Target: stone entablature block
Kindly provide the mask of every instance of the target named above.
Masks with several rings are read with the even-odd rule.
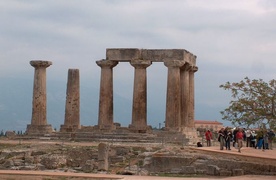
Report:
[[[142,60],[148,60],[154,62],[162,62],[170,60],[176,60],[185,61],[195,66],[195,62],[196,56],[184,49],[148,49],[128,48],[108,48],[106,51],[106,58],[107,60],[116,61],[121,61]]]
[[[141,52],[141,50],[136,48],[117,48],[115,49],[106,49],[106,60],[119,61],[128,61],[142,59]]]

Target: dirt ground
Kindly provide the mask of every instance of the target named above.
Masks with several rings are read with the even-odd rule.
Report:
[[[180,177],[165,177],[143,176],[133,176],[111,175],[102,175],[78,173],[71,174],[71,173],[64,174],[64,173],[53,172],[43,173],[35,171],[21,171],[16,173],[14,172],[7,172],[10,173],[14,173],[12,174],[2,174],[2,172],[0,172],[0,179],[3,180],[178,180],[182,179],[193,180],[243,180],[275,180],[276,178],[275,176],[256,176],[251,175],[232,177]]]

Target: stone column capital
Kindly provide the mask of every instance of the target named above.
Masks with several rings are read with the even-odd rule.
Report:
[[[118,61],[104,60],[103,58],[102,60],[96,61],[96,64],[102,68],[111,68],[115,67],[118,63]]]
[[[191,71],[190,70],[193,66],[190,64],[186,62],[181,68],[181,70],[187,71]]]
[[[164,60],[164,65],[167,67],[182,67],[185,63],[185,61],[177,60],[166,60],[165,62]]]
[[[198,71],[198,67],[196,66],[191,66],[189,70],[191,70],[189,71],[194,73]]]
[[[35,60],[31,60],[33,61],[30,61],[30,65],[36,68],[41,67],[45,67],[46,68],[50,66],[51,64],[52,66],[52,62],[50,61]]]
[[[140,69],[144,69],[151,65],[153,63],[151,61],[147,60],[131,60],[130,63],[133,67]]]

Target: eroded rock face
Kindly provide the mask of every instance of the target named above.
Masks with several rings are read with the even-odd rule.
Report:
[[[44,168],[51,169],[55,169],[60,168],[66,166],[67,158],[65,155],[54,154],[50,155],[46,154],[48,155],[43,155],[41,158],[41,159],[40,163],[46,167]]]
[[[96,173],[100,171],[104,171],[103,167],[108,166],[108,173],[120,174],[147,175],[163,173],[184,175],[229,176],[233,176],[246,174],[263,175],[276,175],[276,165],[260,163],[257,163],[253,161],[244,161],[236,158],[216,155],[205,155],[188,149],[182,150],[179,148],[173,149],[159,148],[149,148],[124,146],[116,146],[105,144],[96,147],[88,146],[65,146],[58,144],[54,145],[30,145],[18,148],[16,147],[2,150],[0,154],[0,169],[29,170],[56,170],[68,172],[77,172]],[[101,160],[109,164],[102,164]]]

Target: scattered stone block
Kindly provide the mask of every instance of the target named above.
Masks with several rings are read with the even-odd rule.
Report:
[[[181,174],[196,174],[196,168],[193,166],[183,166],[181,172]]]
[[[223,169],[221,170],[220,170],[219,174],[220,172],[220,176],[232,176],[232,172],[228,170]]]
[[[115,157],[110,157],[110,162],[112,163],[125,162],[126,158],[123,156],[113,156]]]
[[[240,176],[244,175],[244,173],[243,169],[233,169],[232,172],[233,176]]]
[[[197,169],[206,170],[207,169],[207,165],[204,163],[199,163],[195,162],[194,164],[193,162],[193,166]]]
[[[108,159],[109,155],[108,157],[109,149],[109,145],[104,143],[100,143],[98,146],[98,170],[100,170],[107,171],[109,166]]]
[[[24,160],[20,159],[15,159],[13,160],[14,166],[20,166],[24,165]]]
[[[5,161],[3,165],[3,167],[8,168],[12,167],[13,165],[14,167],[14,163],[13,160],[9,159]]]
[[[39,163],[36,165],[36,169],[39,170],[45,170],[46,169],[45,166]]]
[[[212,175],[216,176],[220,174],[219,173],[220,168],[218,166],[212,165],[208,165],[207,168],[207,173],[208,175]]]
[[[179,174],[183,171],[182,170],[181,168],[172,168],[170,172],[170,173],[175,174]]]
[[[197,169],[196,172],[196,174],[201,174],[202,175],[207,174],[207,171],[205,170]]]
[[[6,131],[6,135],[5,133],[6,137],[11,138],[15,137],[16,135],[17,134],[13,131]]]

